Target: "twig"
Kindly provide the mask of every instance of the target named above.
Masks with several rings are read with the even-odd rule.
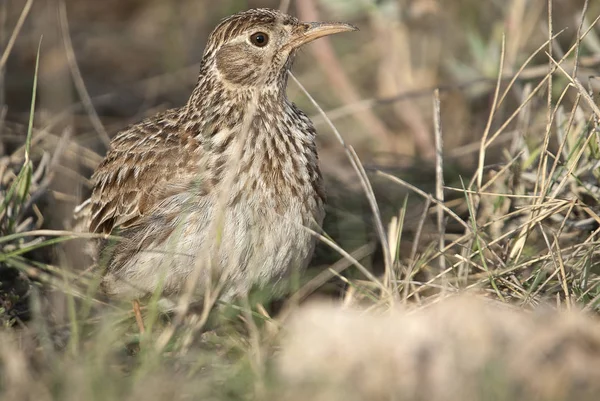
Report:
[[[444,200],[444,188],[443,165],[443,141],[442,136],[441,113],[439,91],[435,89],[433,99],[434,121],[435,145],[435,154],[436,190],[436,197],[439,203],[437,205],[437,223],[439,239],[439,247],[440,251],[445,248],[445,224],[444,211],[442,207]],[[443,254],[439,257],[439,263],[440,271],[445,271],[445,258]]]
[[[64,45],[69,67],[74,81],[75,87],[81,99],[82,104],[89,116],[92,125],[99,135],[107,150],[110,145],[110,138],[103,125],[95,109],[92,101],[86,87],[77,62],[71,40],[65,1],[61,0],[59,6],[59,15]]]
[[[55,175],[53,170],[57,165],[69,141],[71,134],[71,130],[65,130],[55,150],[51,160],[48,166],[45,165],[46,175],[40,184],[30,196],[26,203],[21,209],[18,216],[17,221],[24,217],[24,216],[32,205],[36,203],[38,199],[46,193]]]
[[[431,195],[411,184],[400,178],[394,176],[388,173],[378,170],[376,173],[407,188],[408,188],[428,200],[443,208],[443,209],[448,215],[452,217],[468,231],[472,228],[454,212],[441,202],[436,199],[432,199]]]
[[[353,262],[343,256],[342,258],[326,269],[317,275],[305,284],[289,298],[279,315],[279,320],[285,320],[294,305],[298,304],[333,277],[353,265]],[[350,254],[355,260],[360,260],[373,253],[375,248],[373,244],[365,244],[354,251]]]
[[[479,78],[471,80],[457,83],[442,84],[438,86],[410,91],[403,92],[393,96],[383,97],[377,97],[366,99],[326,111],[332,121],[348,116],[364,109],[369,109],[379,105],[385,105],[401,101],[405,101],[430,96],[432,91],[437,89],[441,92],[445,92],[457,90],[466,90],[473,86],[483,84],[492,84],[497,81],[497,78]],[[529,81],[547,76],[547,66],[535,66],[528,69],[523,68],[522,73],[506,73],[501,76],[502,82],[509,81],[510,83],[504,93],[502,99],[508,94],[508,89],[516,82]],[[580,58],[580,66],[588,68],[594,68],[600,66],[600,56],[595,55]],[[316,123],[320,122],[319,116],[312,116],[313,121]],[[542,45],[539,50],[541,51],[547,45]],[[501,104],[502,100],[497,103]]]
[[[413,243],[409,260],[412,262],[414,262],[416,255],[418,251],[418,247],[422,233],[422,230],[428,214],[429,207],[431,203],[430,197],[426,198],[423,206],[423,210],[416,229],[414,236]]]
[[[332,130],[334,134],[342,146],[352,165],[361,180],[361,185],[364,190],[367,197],[373,213],[377,230],[383,249],[386,269],[392,269],[392,261],[386,234],[375,197],[372,188],[360,161],[352,148],[346,144],[343,138],[333,123],[328,118],[323,110],[316,101],[294,75],[290,73],[290,76],[321,114]]]
[[[483,175],[484,165],[487,147],[487,139],[490,132],[493,119],[497,110],[500,88],[502,81],[502,76],[504,65],[505,49],[506,39],[503,34],[502,41],[502,46],[500,62],[497,82],[491,109],[481,141],[477,172],[477,188],[481,190]],[[478,207],[478,201],[474,208],[476,214]]]
[[[0,46],[5,46],[5,42],[7,33],[6,28],[7,28],[8,12],[8,3],[9,2],[5,1],[0,4]],[[5,102],[6,90],[5,83],[6,85],[5,79],[6,77],[4,69],[0,69],[0,132],[2,129],[4,117],[5,112],[3,111],[6,107]],[[0,140],[0,155],[4,154],[3,144]]]
[[[581,32],[583,28],[589,4],[589,0],[585,0],[583,8],[581,12],[581,16],[580,23],[578,27],[576,38],[576,47],[574,64],[572,76],[574,78],[578,77],[577,76],[579,64],[581,39]]]
[[[8,42],[0,60],[0,70],[4,69],[6,62],[18,35],[31,8],[33,0],[28,0],[24,7],[16,24],[12,34]]]
[[[358,92],[351,83],[334,52],[329,37],[324,37],[310,46],[310,50],[329,79],[340,99],[346,103],[356,102],[360,101],[360,96]],[[377,138],[381,143],[389,146],[392,142],[392,135],[378,117],[373,114],[370,110],[363,110],[355,115],[366,132]],[[316,21],[320,20],[314,0],[302,0],[296,2],[296,6],[299,18],[308,21]]]

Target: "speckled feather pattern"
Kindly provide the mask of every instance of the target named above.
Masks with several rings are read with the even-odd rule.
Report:
[[[117,242],[102,241],[98,245],[99,264],[105,264],[103,287],[108,294],[122,299],[133,299],[145,296],[161,288],[165,296],[176,295],[181,292],[194,269],[201,269],[197,292],[200,297],[208,282],[217,276],[226,283],[222,296],[228,298],[247,292],[251,286],[276,282],[295,269],[304,269],[312,255],[315,239],[304,227],[318,230],[323,219],[325,198],[315,142],[316,133],[312,123],[286,96],[287,75],[296,49],[281,51],[290,37],[307,26],[296,19],[277,11],[261,9],[237,14],[222,21],[210,36],[204,54],[198,83],[186,105],[129,127],[116,136],[107,155],[92,177],[94,186],[91,198],[77,213],[89,219],[85,222],[90,232],[116,234],[123,238]],[[270,32],[273,50],[253,49],[244,38],[256,30]]]

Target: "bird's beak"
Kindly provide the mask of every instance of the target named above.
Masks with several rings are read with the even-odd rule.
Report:
[[[358,28],[350,24],[338,22],[312,22],[301,24],[299,28],[292,34],[292,38],[289,45],[293,48],[296,48],[322,37],[339,33],[353,31],[357,31]]]

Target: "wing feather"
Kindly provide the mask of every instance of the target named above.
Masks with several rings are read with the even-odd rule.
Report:
[[[94,187],[90,201],[90,218],[89,231],[99,233],[111,233],[115,227],[126,228],[136,225],[140,219],[149,214],[167,193],[166,188],[174,183],[183,183],[190,179],[189,168],[190,159],[198,152],[192,152],[187,148],[192,140],[191,136],[187,136],[177,130],[182,128],[178,124],[179,109],[166,112],[154,118],[132,126],[118,134],[111,144],[111,149],[92,177]],[[185,184],[179,186],[185,189]]]

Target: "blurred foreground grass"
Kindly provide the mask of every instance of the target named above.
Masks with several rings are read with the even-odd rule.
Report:
[[[322,243],[300,287],[283,300],[272,302],[260,291],[234,305],[219,305],[212,314],[179,318],[157,314],[155,301],[146,310],[148,332],[139,338],[128,305],[109,304],[97,294],[98,280],[78,256],[82,240],[65,230],[72,208],[89,192],[89,175],[102,158],[107,139],[128,123],[185,101],[194,83],[205,38],[220,17],[247,7],[246,2],[156,1],[31,1],[7,1],[0,4],[0,155],[0,396],[3,400],[90,399],[170,399],[377,400],[596,400],[600,390],[600,269],[598,264],[600,117],[598,102],[600,53],[599,4],[585,1],[367,1],[299,0],[290,6],[302,18],[347,20],[361,26],[361,35],[315,44],[299,55],[295,74],[359,156],[372,187],[365,190],[378,202],[374,209],[340,145],[331,134],[325,118],[292,81],[289,96],[312,115],[320,131],[320,155],[327,178],[330,203],[324,229],[346,255]],[[255,1],[249,5],[279,7],[279,1]],[[436,157],[435,136],[443,138],[443,152]],[[324,303],[309,308],[300,304],[316,297]],[[43,33],[37,74],[35,69],[37,48]],[[473,297],[453,297],[467,290]]]

